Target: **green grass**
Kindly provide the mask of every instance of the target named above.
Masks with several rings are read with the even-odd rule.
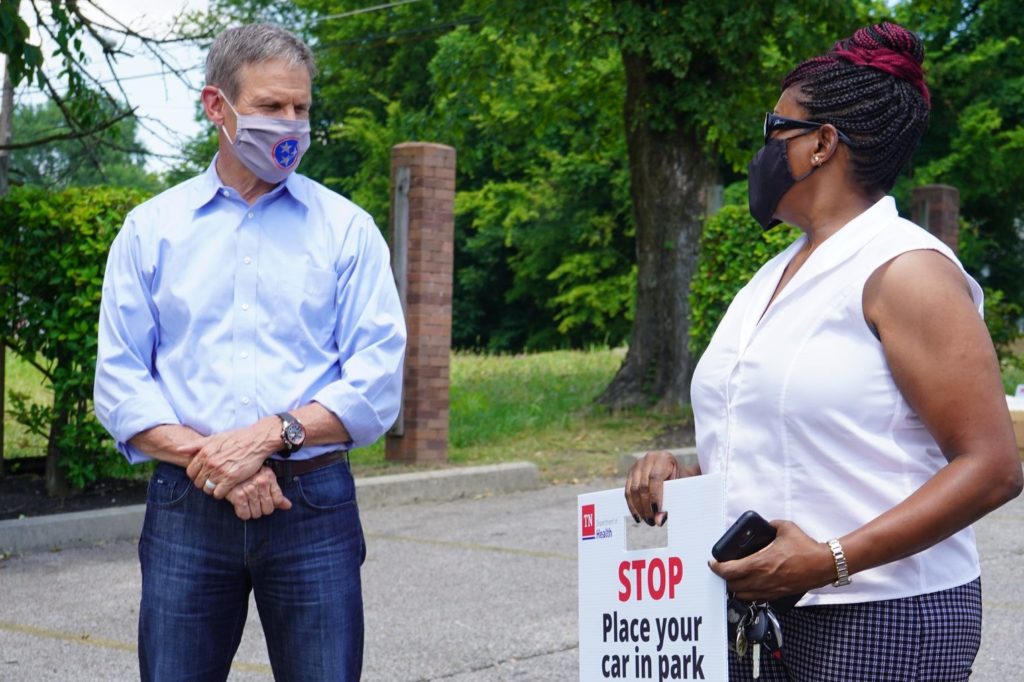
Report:
[[[9,412],[11,405],[9,394],[13,392],[27,394],[33,402],[48,404],[52,403],[52,390],[40,372],[30,364],[17,357],[11,350],[7,348],[5,360],[5,377],[7,397],[4,404],[4,443],[3,454],[5,458],[44,456],[46,449],[46,439],[29,432],[26,427],[15,421]]]
[[[525,460],[537,463],[543,479],[549,482],[572,482],[600,476],[615,476],[619,455],[648,448],[656,435],[690,421],[690,414],[682,409],[672,412],[634,410],[614,413],[594,407],[594,401],[616,372],[624,356],[624,349],[602,349],[586,351],[561,351],[522,355],[486,356],[453,352],[451,366],[449,467]],[[7,390],[30,394],[37,402],[49,402],[51,391],[34,368],[7,352]],[[375,475],[424,469],[386,461],[384,439],[351,453],[356,475]],[[8,414],[5,415],[6,458],[44,455],[45,440],[28,432]],[[1003,364],[1003,383],[1009,394],[1024,380],[1024,362]]]
[[[659,433],[690,418],[688,412],[681,409],[671,413],[639,410],[611,413],[593,406],[593,402],[614,375],[626,353],[624,349],[580,351],[558,351],[526,355],[484,356],[454,352],[451,367],[449,462],[454,465],[486,464],[522,460],[536,462],[544,479],[551,482],[575,481],[600,476],[615,476],[619,455],[644,448]],[[411,470],[410,466],[387,463],[382,442],[352,454],[353,466],[357,474],[387,473]]]
[[[690,418],[682,409],[674,413],[639,411],[612,413],[592,407],[594,400],[613,377],[624,357],[625,350],[560,351],[525,355],[486,356],[453,352],[451,367],[449,466],[483,464],[525,460],[537,463],[544,479],[553,482],[570,481],[615,474],[619,454],[640,450],[657,434]],[[28,393],[35,401],[46,403],[52,400],[50,390],[36,369],[7,352],[7,390]],[[374,475],[420,470],[424,468],[385,461],[384,438],[375,444],[351,453],[356,475]],[[30,433],[6,413],[6,458],[45,455],[45,440]]]

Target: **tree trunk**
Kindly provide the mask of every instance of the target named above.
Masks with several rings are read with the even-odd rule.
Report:
[[[635,223],[638,270],[636,309],[630,345],[625,360],[597,403],[614,408],[653,404],[674,405],[688,403],[693,362],[688,349],[689,314],[688,287],[695,271],[701,231],[709,190],[715,177],[715,167],[697,133],[678,126],[672,130],[656,130],[646,114],[648,102],[657,89],[665,93],[664,83],[654,82],[669,75],[653,74],[646,60],[636,55],[623,53],[626,81],[625,121]]]
[[[47,447],[45,480],[47,493],[49,497],[67,497],[69,489],[65,472],[59,465],[60,453],[58,443],[68,421],[68,414],[66,410],[58,407],[55,411],[53,420],[51,424]]]
[[[5,145],[10,142],[13,116],[13,87],[7,70],[5,67],[3,81],[2,100],[0,100],[0,143]],[[5,429],[4,427],[6,386],[5,381],[5,369],[6,345],[0,340],[0,479],[4,476]],[[0,153],[0,198],[8,193],[9,150],[3,149]]]

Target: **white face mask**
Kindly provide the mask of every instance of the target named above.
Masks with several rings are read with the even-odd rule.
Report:
[[[293,120],[273,117],[239,114],[223,92],[218,89],[220,96],[236,115],[237,122],[235,140],[231,139],[226,126],[222,128],[238,159],[255,175],[266,182],[274,184],[281,182],[297,167],[302,156],[310,146],[310,126],[308,120],[300,119]]]

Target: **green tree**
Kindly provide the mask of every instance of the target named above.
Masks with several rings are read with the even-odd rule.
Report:
[[[548,3],[430,0],[354,15],[355,3],[306,0],[290,4],[222,3],[252,19],[292,7],[312,21],[303,31],[320,58],[315,125],[321,145],[314,145],[303,168],[366,206],[384,223],[389,145],[411,138],[451,143],[459,150],[455,342],[501,350],[622,340],[636,304],[629,356],[605,397],[608,404],[623,405],[655,400],[686,401],[691,363],[686,347],[688,312],[686,298],[707,191],[721,162],[742,167],[755,145],[758,115],[777,97],[772,78],[856,23],[847,3],[786,2],[766,5],[575,0]]]
[[[474,4],[458,0],[426,0],[380,11],[349,14],[357,3],[303,1],[298,3],[224,2],[213,13],[239,20],[274,19],[276,14],[304,15],[309,23],[296,27],[317,52],[320,73],[314,84],[313,145],[303,162],[303,171],[346,195],[373,213],[382,228],[387,224],[390,146],[414,138],[452,144],[458,151],[454,345],[506,351],[624,342],[630,324],[634,275],[632,230],[621,118],[621,65],[614,42],[599,36],[597,45],[584,51],[579,44],[550,44],[528,31],[509,32],[487,26],[493,19]],[[209,160],[207,156],[191,165],[194,171]]]
[[[975,239],[974,247],[963,252],[965,266],[987,287],[1004,292],[1007,301],[1024,306],[1024,253],[1019,232],[1024,218],[1024,194],[1019,190],[1024,183],[1024,130],[1024,12],[1015,0],[912,0],[895,7],[897,18],[921,35],[926,45],[926,74],[932,94],[932,109],[929,125],[915,159],[914,177],[904,180],[899,188],[904,202],[912,185],[939,183],[955,186],[960,190],[962,219],[971,233],[966,238]]]
[[[463,188],[457,200],[458,230],[467,243],[460,251],[460,295],[475,294],[476,311],[504,324],[491,330],[488,346],[499,349],[538,348],[599,342],[618,344],[625,340],[632,315],[632,291],[635,285],[634,234],[629,205],[625,142],[621,125],[622,67],[613,42],[602,36],[592,40],[579,34],[553,48],[540,36],[528,31],[512,32],[488,22],[460,27],[438,40],[439,49],[430,66],[435,91],[434,122],[462,155]],[[499,289],[468,286],[473,279],[485,284],[495,265],[480,257],[483,245],[506,259],[507,284]]]
[[[146,149],[141,147],[137,137],[137,121],[133,118],[125,118],[101,132],[87,137],[57,140],[50,143],[11,150],[9,173],[12,183],[57,188],[76,186],[106,185],[137,188],[151,193],[157,191],[161,185],[158,178],[144,169]],[[63,115],[54,102],[49,101],[36,105],[25,105],[14,108],[13,140],[15,144],[29,140],[35,140],[67,130]],[[86,146],[91,147],[92,154],[85,152]]]
[[[80,150],[98,169],[103,166],[100,148],[109,146],[135,128],[109,130],[135,114],[121,86],[116,67],[118,58],[134,51],[145,52],[158,62],[168,75],[189,81],[164,49],[170,44],[201,39],[205,30],[194,23],[192,35],[179,35],[180,25],[169,26],[166,36],[158,37],[141,33],[120,21],[96,2],[61,2],[57,0],[4,0],[0,5],[0,54],[6,58],[5,81],[14,89],[23,84],[36,87],[61,114],[63,126],[39,137],[29,138],[15,131],[19,139],[8,142],[0,140],[0,150],[20,150],[65,140],[83,140]],[[104,61],[114,75],[112,82],[101,78],[93,62],[96,57]]]
[[[524,0],[490,5],[488,21],[509,31],[535,33],[551,46],[573,41],[575,36],[610,36],[621,59],[625,81],[623,114],[636,242],[637,277],[635,315],[626,359],[599,402],[615,407],[656,402],[675,404],[687,402],[693,362],[687,344],[690,313],[687,292],[694,273],[702,220],[709,204],[709,191],[719,180],[719,166],[742,168],[758,144],[758,116],[778,97],[778,83],[784,73],[803,58],[827,46],[858,23],[860,4],[801,1],[751,3],[729,0],[714,3],[649,0],[579,0],[556,3],[534,3]],[[593,46],[598,41],[584,40],[579,44]]]

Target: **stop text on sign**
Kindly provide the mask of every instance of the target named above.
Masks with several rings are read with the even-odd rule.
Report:
[[[683,563],[680,557],[671,556],[664,560],[660,558],[626,560],[619,563],[618,574],[621,587],[618,593],[618,601],[624,602],[634,599],[638,601],[645,599],[659,600],[666,596],[674,600],[676,588],[681,582],[683,577]]]

